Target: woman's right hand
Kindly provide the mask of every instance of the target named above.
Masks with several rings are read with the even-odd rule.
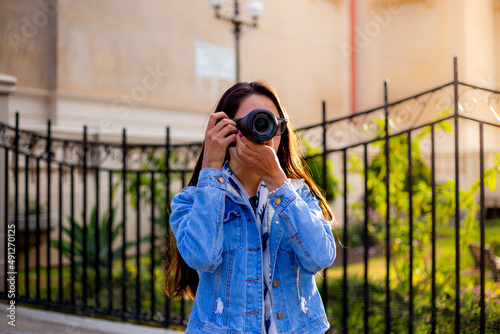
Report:
[[[224,163],[227,148],[229,144],[235,142],[237,130],[236,123],[232,120],[223,112],[216,112],[210,116],[205,135],[203,159],[202,168],[213,168],[221,170]]]

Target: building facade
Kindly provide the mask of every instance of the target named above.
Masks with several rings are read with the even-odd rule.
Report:
[[[201,141],[205,123],[222,93],[234,82],[234,38],[232,25],[215,18],[214,11],[207,0],[149,0],[143,1],[123,0],[5,0],[0,5],[0,72],[17,77],[16,92],[10,99],[8,114],[12,124],[15,110],[20,112],[22,127],[34,130],[44,129],[46,120],[51,118],[54,132],[62,136],[79,137],[84,123],[99,140],[118,139],[124,127],[131,139],[148,142],[163,138],[166,126],[170,126],[173,142]],[[390,100],[396,100],[452,80],[452,58],[458,56],[460,80],[489,88],[500,88],[500,0],[314,0],[276,1],[264,0],[265,12],[256,29],[244,28],[241,38],[241,80],[266,80],[275,85],[297,128],[319,122],[321,118],[321,101],[326,101],[328,119],[333,119],[383,104],[383,82],[388,81]],[[243,17],[247,20],[245,9],[247,2],[239,1]],[[229,4],[221,9],[222,14],[233,14]]]

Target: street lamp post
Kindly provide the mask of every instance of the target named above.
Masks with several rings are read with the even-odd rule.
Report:
[[[236,82],[240,82],[240,46],[239,44],[242,26],[246,26],[254,28],[257,27],[257,22],[260,16],[263,14],[264,8],[263,4],[259,1],[253,1],[248,4],[247,7],[248,14],[252,17],[252,21],[244,21],[241,17],[239,10],[239,5],[238,0],[234,0],[234,13],[233,17],[221,15],[220,11],[221,7],[226,1],[224,0],[209,0],[210,4],[211,4],[215,11],[216,18],[229,22],[233,24],[234,28],[233,32],[235,37],[235,47],[236,69]]]

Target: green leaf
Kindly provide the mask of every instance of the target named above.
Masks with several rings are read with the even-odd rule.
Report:
[[[496,189],[497,181],[495,173],[487,173],[484,180],[485,183],[492,192]]]
[[[438,123],[442,130],[443,130],[448,133],[451,133],[453,130],[453,128],[449,121],[444,121],[439,123]]]

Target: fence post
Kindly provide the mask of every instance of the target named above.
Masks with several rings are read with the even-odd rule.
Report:
[[[122,264],[121,297],[121,316],[123,320],[126,319],[127,291],[126,282],[127,284],[128,277],[126,274],[126,246],[127,242],[126,233],[127,224],[126,213],[127,204],[126,199],[126,186],[127,166],[126,162],[127,148],[127,141],[126,130],[124,127],[122,134],[122,200],[122,225],[123,223],[122,232],[122,247],[121,256]]]
[[[326,199],[328,186],[327,181],[327,136],[326,131],[327,133],[326,124],[326,102],[322,100],[322,175],[323,181],[322,179],[322,184],[325,194]],[[325,268],[323,272],[322,294],[323,302],[325,309],[327,308],[328,299],[327,276],[327,268]]]
[[[9,106],[9,95],[15,91],[15,85],[17,81],[17,78],[9,75],[0,74],[0,122],[7,124],[8,122]],[[0,189],[0,221],[2,222],[0,225],[0,234],[3,234],[6,230],[6,226],[8,222],[8,199],[6,195],[8,192],[4,189]],[[8,171],[5,170],[5,163],[8,157],[5,150],[1,149],[0,152],[0,180],[1,180],[8,176]],[[0,277],[0,283],[2,287],[1,291],[7,293],[7,287],[5,284],[5,275],[7,271],[1,270]],[[5,247],[0,247],[0,265],[3,267],[6,262],[6,251]],[[7,180],[3,180],[3,182],[0,182],[5,187],[8,185]],[[8,245],[5,241],[3,244]],[[6,238],[6,235],[1,238]]]
[[[166,178],[166,214],[166,235],[167,245],[169,245],[171,239],[170,236],[170,224],[169,220],[170,214],[170,189],[171,185],[170,174],[170,157],[171,153],[170,132],[170,127],[166,127],[166,160],[165,164]],[[171,321],[170,316],[170,308],[171,310],[170,302],[170,298],[166,296],[165,301],[165,327],[169,327]],[[167,257],[172,253],[168,248],[165,253]],[[166,259],[169,261],[172,259],[168,258]]]
[[[83,129],[83,206],[82,210],[83,240],[83,255],[83,277],[82,292],[83,306],[85,310],[87,306],[87,290],[88,286],[87,273],[87,237],[88,233],[87,224],[87,181],[88,163],[87,159],[88,151],[87,143],[88,139],[87,134],[87,126],[84,126]],[[98,216],[96,219],[98,220]],[[95,227],[98,228],[98,226]]]
[[[485,266],[486,268],[485,259],[486,261],[485,254],[485,186],[484,177],[485,173],[484,154],[484,124],[482,121],[479,125],[480,139],[479,146],[480,144],[480,209],[480,276],[480,300],[479,304],[480,308],[480,333],[483,334],[485,333],[486,316],[485,307]]]
[[[455,333],[459,334],[461,322],[460,305],[460,251],[460,206],[459,193],[460,189],[459,156],[459,119],[458,115],[459,111],[458,80],[458,66],[457,57],[454,57],[454,79],[453,83],[454,91],[454,123],[455,127],[454,131],[455,137],[455,212],[455,244],[456,254],[455,259],[456,267],[455,274],[456,278],[455,293]]]
[[[384,81],[384,122],[385,144],[386,178],[385,176],[386,198],[386,269],[386,289],[385,312],[385,326],[386,324],[385,333],[387,334],[391,333],[391,306],[390,273],[391,250],[390,239],[390,160],[389,149],[390,149],[389,122],[388,88],[387,81]]]

